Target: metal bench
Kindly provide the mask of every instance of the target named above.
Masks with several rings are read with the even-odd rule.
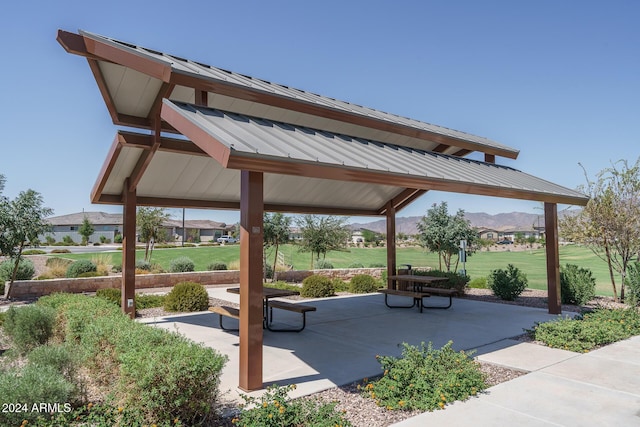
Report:
[[[266,326],[270,331],[279,332],[299,332],[305,329],[306,323],[306,313],[312,311],[316,311],[316,307],[307,305],[286,302],[284,301],[271,300],[268,302],[269,314],[269,322],[267,322]],[[273,320],[273,310],[274,308],[296,312],[302,314],[302,328],[282,329],[275,329],[270,326]]]
[[[239,314],[239,309],[233,307],[225,306],[215,306],[213,307],[209,307],[209,311],[210,311],[219,315],[219,322],[221,330],[230,331],[238,331],[239,329],[224,328],[222,321],[223,316],[233,318],[239,320],[240,312]]]
[[[426,292],[407,291],[405,290],[388,289],[384,288],[377,291],[385,295],[385,305],[390,308],[412,308],[417,305],[422,313],[424,303],[422,299],[430,297],[430,293]],[[410,305],[390,305],[388,301],[388,295],[411,297],[414,302]]]
[[[458,291],[455,289],[440,288],[426,287],[422,287],[422,291],[428,293],[432,295],[445,296],[449,296],[449,304],[446,306],[423,306],[424,308],[437,309],[449,309],[452,305],[452,297],[458,295]]]

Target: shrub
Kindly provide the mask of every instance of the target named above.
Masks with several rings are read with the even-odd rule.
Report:
[[[378,281],[370,275],[362,274],[358,274],[353,277],[350,281],[349,288],[350,293],[369,293],[376,292],[379,287]]]
[[[509,301],[515,300],[526,288],[527,284],[527,279],[525,274],[523,273],[516,267],[509,263],[506,270],[498,269],[492,271],[488,278],[488,286],[493,292],[493,294],[501,299]]]
[[[189,258],[185,256],[184,256],[171,260],[170,265],[170,272],[174,273],[179,272],[191,272],[195,270],[195,265],[193,261]]]
[[[121,289],[117,288],[105,288],[103,289],[98,289],[96,292],[96,296],[111,302],[119,306],[121,305]]]
[[[273,268],[272,266],[268,264],[264,264],[263,271],[263,277],[267,278],[268,279],[273,279],[274,277],[274,273]]]
[[[640,305],[640,262],[636,262],[629,265],[627,271],[627,275],[625,279],[625,283],[627,287],[627,295],[625,295],[625,302],[633,307]]]
[[[440,349],[433,349],[430,342],[426,347],[424,343],[419,347],[403,343],[402,357],[382,356],[377,358],[384,372],[382,377],[361,387],[364,396],[374,398],[379,405],[391,410],[397,409],[430,411],[444,408],[445,404],[459,400],[463,401],[485,389],[486,384],[478,363],[471,358],[468,353],[454,351],[451,340]]]
[[[586,352],[595,348],[628,338],[634,335],[640,334],[640,313],[634,308],[627,309],[598,309],[592,312],[576,316],[573,320],[567,317],[548,322],[536,324],[533,329],[527,331],[534,339],[545,343],[550,347],[558,348],[581,353]]]
[[[53,257],[48,257],[45,263],[46,266],[50,268],[60,267],[64,267],[65,269],[74,261],[72,260],[67,258]],[[54,252],[53,250],[52,253]]]
[[[573,264],[566,264],[566,266],[560,268],[560,274],[561,296],[562,303],[567,304],[573,304],[582,305],[594,298],[596,282],[592,274],[591,270],[583,268]]]
[[[317,298],[333,296],[335,292],[335,290],[331,279],[327,277],[320,275],[312,275],[307,277],[303,280],[303,284],[301,292],[300,291],[301,296],[306,297]]]
[[[122,266],[121,264],[117,264],[112,266],[112,271],[115,273],[121,273],[122,271]]]
[[[207,270],[211,271],[222,270],[227,270],[227,266],[226,263],[218,261],[214,261],[208,265]]]
[[[90,272],[85,272],[78,275],[77,277],[80,278],[99,277],[102,275],[96,271],[88,271]]]
[[[34,305],[30,305],[19,308],[11,307],[7,312],[5,321],[3,326],[6,333],[12,340],[17,351],[24,354],[37,346],[46,343],[52,335],[55,319],[55,312],[51,308]]]
[[[143,260],[137,260],[135,264],[135,268],[141,270],[150,271],[151,269],[151,263],[147,261]]]
[[[159,307],[163,307],[166,300],[166,295],[142,294],[138,294],[140,295],[136,295],[136,308],[139,309],[152,308]]]
[[[62,243],[65,245],[72,246],[70,245],[75,245],[75,243],[72,238],[68,235],[64,235],[66,236],[63,236]]]
[[[364,268],[364,265],[362,263],[358,262],[354,262],[349,265],[348,268],[356,269],[357,268]]]
[[[30,249],[22,252],[22,255],[41,255],[46,254],[46,251],[41,250],[37,249]]]
[[[208,307],[209,299],[207,291],[201,284],[192,282],[182,282],[175,285],[171,291],[166,297],[164,306],[165,310],[170,311],[184,312],[205,311]]]
[[[66,273],[66,278],[78,278],[81,274],[89,272],[96,272],[97,268],[95,264],[88,260],[78,260],[71,263],[68,267]]]
[[[472,280],[468,283],[468,287],[470,288],[483,289],[487,288],[487,278],[485,277],[479,277]]]
[[[73,401],[76,393],[76,386],[65,379],[63,375],[50,366],[41,366],[28,363],[22,370],[12,369],[5,372],[0,371],[0,406],[4,407],[4,404],[10,404],[23,403],[27,405],[27,410],[23,412],[14,412],[4,411],[0,413],[0,425],[8,426],[12,425],[17,426],[26,425],[23,421],[34,422],[41,414],[37,411],[31,411],[32,405],[46,403],[63,405]],[[59,409],[64,410],[64,405]]]
[[[44,345],[34,348],[28,355],[28,362],[34,366],[45,367],[51,367],[57,372],[63,375],[66,380],[73,384],[77,384],[77,367],[80,361],[77,352],[73,351],[68,345],[60,344],[54,345]]]
[[[114,243],[118,244],[122,244],[123,240],[123,238],[122,234],[116,234],[114,237]]]
[[[296,389],[295,385],[280,387],[276,384],[269,387],[265,393],[259,398],[241,395],[245,402],[245,406],[252,408],[244,411],[233,421],[234,425],[245,427],[288,426],[313,427],[328,427],[341,426],[348,427],[352,425],[348,420],[344,418],[342,413],[336,409],[337,402],[328,403],[313,399],[290,399],[287,394],[291,390]]]
[[[67,249],[55,249],[50,252],[53,254],[64,254],[71,253],[71,251]]]
[[[333,269],[334,267],[332,263],[328,261],[324,260],[318,260],[314,265],[314,269]]]
[[[331,281],[333,286],[334,292],[348,292],[349,290],[349,284],[343,280],[339,278],[332,278]]]
[[[455,272],[450,272],[437,270],[423,271],[415,271],[414,269],[413,274],[417,275],[439,277],[446,277],[448,281],[439,281],[428,284],[431,287],[451,289],[456,289],[460,294],[464,294],[466,287],[470,280],[470,277],[466,275],[461,275]]]
[[[369,263],[369,268],[382,268],[386,267],[386,265],[381,263],[371,263],[370,265]]]
[[[47,244],[48,245],[50,246],[54,244],[56,241],[54,237],[50,235],[46,235],[48,236],[45,236],[45,240]]]
[[[32,261],[25,259],[21,258],[18,265],[18,269],[16,273],[16,280],[30,280],[35,274],[35,267]],[[15,261],[10,259],[0,262],[0,282],[4,283],[6,281],[10,281],[15,265]]]

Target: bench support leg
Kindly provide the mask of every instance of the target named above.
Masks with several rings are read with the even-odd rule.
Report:
[[[239,329],[229,328],[225,328],[223,325],[222,318],[223,320],[223,315],[221,314],[219,314],[219,321],[220,329],[222,329],[224,331],[239,331]]]
[[[271,328],[270,324],[273,322],[273,308],[269,306],[269,320],[266,324],[266,328],[270,331],[275,332],[300,332],[305,329],[306,325],[306,312],[302,312],[302,326],[301,328],[281,329],[277,329]]]
[[[449,295],[449,304],[446,306],[425,306],[423,303],[422,307],[429,309],[447,309],[451,307],[452,305],[452,297],[453,296]]]
[[[413,298],[413,302],[412,305],[390,305],[388,302],[388,294],[385,294],[385,305],[389,308],[412,308],[416,306],[416,302],[418,302],[419,307],[420,305],[420,299],[418,298]]]

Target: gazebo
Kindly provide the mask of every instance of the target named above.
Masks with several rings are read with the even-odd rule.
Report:
[[[73,33],[59,30],[57,39],[66,51],[86,58],[114,124],[143,130],[144,132],[118,131],[90,196],[93,203],[123,205],[124,221],[122,307],[132,318],[135,313],[135,229],[137,205],[240,210],[241,217],[240,302],[240,388],[246,391],[262,388],[262,271],[263,215],[264,211],[375,216],[387,217],[387,268],[390,275],[396,273],[395,213],[429,190],[435,190],[545,202],[546,249],[549,313],[560,313],[559,264],[557,228],[557,204],[585,205],[588,199],[583,194],[495,162],[497,157],[516,159],[519,151],[491,140],[258,79],[84,31]],[[483,153],[484,161],[465,159],[471,152]]]

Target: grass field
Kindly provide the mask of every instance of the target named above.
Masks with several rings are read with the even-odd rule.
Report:
[[[501,251],[479,252],[468,258],[466,268],[470,278],[485,277],[494,269],[505,268],[510,263],[521,269],[527,276],[530,288],[539,289],[546,289],[546,261],[544,248],[530,251],[511,252]],[[229,245],[225,246],[166,249],[155,249],[152,262],[160,264],[163,268],[168,269],[171,260],[181,256],[187,256],[193,260],[197,270],[204,270],[213,260],[228,263],[239,261],[239,245]],[[596,293],[600,295],[612,295],[607,265],[587,249],[573,245],[560,247],[560,264],[572,263],[591,270],[596,278]],[[367,267],[373,264],[386,265],[386,248],[353,248],[346,252],[330,252],[326,258],[336,268],[344,268],[354,263],[360,263]],[[435,254],[425,252],[420,248],[397,248],[397,265],[408,264],[438,268],[438,260]],[[299,253],[295,245],[285,245],[282,250],[285,255],[286,262],[293,265],[295,269],[309,269],[312,256],[308,253]],[[74,259],[90,259],[96,254],[62,254],[63,257]],[[122,255],[119,251],[110,253],[114,264],[120,264]],[[145,251],[136,251],[137,259],[142,259]]]

